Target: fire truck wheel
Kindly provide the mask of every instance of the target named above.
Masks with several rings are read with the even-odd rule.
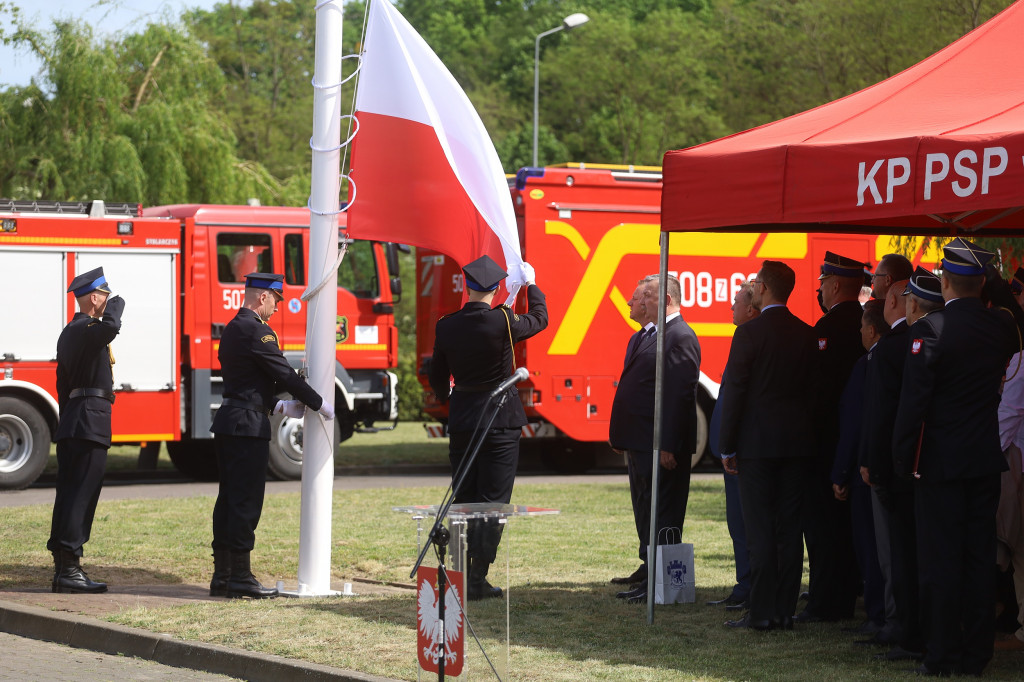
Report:
[[[17,398],[0,398],[0,489],[22,489],[34,482],[44,469],[49,457],[50,435],[47,423],[38,410],[30,404]]]
[[[270,453],[268,468],[272,477],[279,480],[301,480],[301,474],[303,454],[302,446],[304,420],[291,418],[281,415],[274,415],[271,419],[271,430]],[[341,431],[340,424],[345,415],[339,415],[333,422],[333,452],[337,452],[338,445],[341,440]]]
[[[213,439],[170,441],[166,443],[169,457],[176,468],[184,475],[197,481],[218,481],[218,473],[215,444]]]

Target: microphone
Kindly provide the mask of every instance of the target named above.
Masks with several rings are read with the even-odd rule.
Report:
[[[529,378],[529,372],[527,368],[523,367],[519,367],[515,371],[509,378],[504,381],[490,394],[489,399],[495,398],[516,384]]]

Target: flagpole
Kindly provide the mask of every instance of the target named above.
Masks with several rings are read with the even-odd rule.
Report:
[[[315,287],[329,277],[332,281],[318,290],[308,303],[306,349],[309,366],[309,384],[333,406],[335,394],[335,330],[337,311],[337,294],[334,271],[338,254],[338,221],[340,186],[341,92],[342,70],[342,0],[320,0],[315,6],[316,18],[312,149],[308,286]],[[331,591],[331,529],[334,468],[334,421],[326,421],[317,413],[307,408],[303,432],[303,464],[302,468],[298,584],[298,596],[337,594]]]

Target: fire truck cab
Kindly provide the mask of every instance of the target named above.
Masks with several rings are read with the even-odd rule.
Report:
[[[1,201],[0,206],[0,272],[7,290],[6,321],[0,329],[0,488],[21,488],[35,480],[45,465],[58,417],[55,384],[55,341],[77,307],[66,285],[78,273],[101,265],[113,289],[127,301],[121,332],[113,343],[115,394],[112,425],[114,443],[167,444],[172,463],[185,474],[205,480],[217,476],[210,426],[221,397],[220,366],[217,355],[220,334],[242,304],[245,274],[256,271],[285,274],[285,297],[271,323],[292,366],[301,371],[305,363],[306,281],[309,235],[309,211],[286,207],[183,205],[141,209],[133,204]],[[396,245],[362,241],[347,241],[348,251],[338,275],[338,315],[336,321],[335,439],[339,444],[358,430],[377,430],[376,423],[397,420],[396,367],[398,335],[391,312],[400,290]],[[302,458],[302,420],[274,416],[270,471],[278,478],[299,478]]]

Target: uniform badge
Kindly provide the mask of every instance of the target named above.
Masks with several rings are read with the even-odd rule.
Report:
[[[823,351],[827,350],[828,341],[827,337],[823,338],[818,338],[818,347],[819,351]]]
[[[269,334],[262,337],[261,340],[263,343],[267,343],[276,341],[276,339],[274,335],[273,334]]]
[[[920,352],[922,344],[922,339],[913,339],[911,347],[911,352],[916,355]]]

